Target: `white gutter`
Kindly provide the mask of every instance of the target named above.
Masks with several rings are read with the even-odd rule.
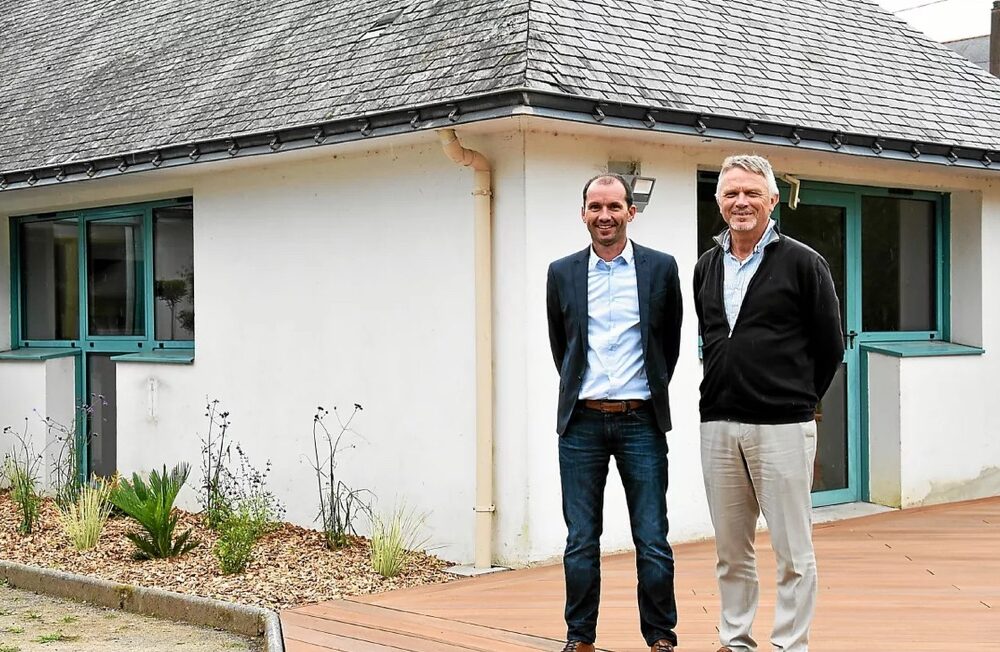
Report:
[[[438,132],[444,152],[456,163],[470,167],[474,170],[474,256],[475,302],[476,376],[476,478],[474,562],[475,569],[489,569],[492,565],[492,533],[494,506],[493,460],[493,366],[492,335],[492,216],[491,163],[480,153],[463,147],[454,129],[443,129]]]

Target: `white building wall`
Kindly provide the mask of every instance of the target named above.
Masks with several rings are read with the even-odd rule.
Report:
[[[196,358],[194,365],[118,364],[118,456],[123,473],[188,460],[196,483],[206,397],[221,399],[233,422],[231,433],[258,465],[274,462],[270,484],[287,503],[289,520],[310,526],[318,506],[307,456],[315,407],[363,405],[355,448],[343,452],[339,469],[350,486],[371,488],[386,508],[398,498],[429,514],[428,528],[439,555],[461,562],[472,559],[475,449],[471,173],[448,161],[430,135],[402,141],[372,141],[372,147],[324,148],[307,155],[278,154],[227,166],[197,165],[182,174],[172,171],[0,196],[0,216],[193,194],[195,206]],[[698,169],[716,169],[724,156],[750,148],[724,143],[525,120],[460,130],[463,144],[481,151],[494,162],[494,271],[496,562],[517,565],[558,556],[563,547],[555,420],[557,377],[550,358],[545,320],[545,274],[550,261],[586,247],[590,239],[579,215],[581,184],[612,160],[636,160],[657,183],[652,203],[629,227],[637,242],[672,253],[678,260],[685,303],[682,351],[671,389],[674,430],[669,435],[671,540],[680,541],[711,535],[700,469],[697,402],[700,377],[690,279],[696,256],[696,176]],[[988,379],[997,376],[991,350],[1000,340],[1000,309],[990,300],[1000,269],[985,252],[1000,241],[1000,185],[980,173],[779,148],[754,147],[771,158],[777,170],[813,180],[953,191],[953,325],[958,341],[985,346],[986,356],[901,361],[900,475],[909,504],[981,495],[1000,459],[984,409],[990,403]],[[12,422],[45,401],[44,373],[30,363],[0,363],[0,416]],[[613,467],[608,482],[604,544],[606,551],[632,547],[622,491]],[[6,293],[8,265],[0,265],[0,300]],[[953,423],[961,423],[962,438],[941,435]],[[190,490],[183,504],[195,507]]]
[[[0,429],[10,427],[13,431],[0,436],[0,462],[8,454],[14,454],[18,460],[24,462],[25,452],[18,440],[23,439],[32,455],[43,455],[35,476],[41,486],[50,486],[52,481],[53,463],[59,452],[60,442],[55,440],[57,433],[47,428],[43,419],[49,418],[67,428],[72,429],[74,414],[75,390],[74,357],[62,357],[46,360],[0,360],[0,385],[4,389],[0,394]]]
[[[900,366],[900,456],[901,506],[905,507],[1000,495],[1000,440],[996,437],[997,425],[991,417],[994,401],[981,393],[988,391],[998,370],[989,351],[983,356],[970,356],[927,358],[902,358]]]
[[[383,510],[399,501],[428,513],[427,524],[441,555],[458,560],[471,557],[474,441],[474,393],[471,174],[448,161],[437,145],[430,145],[340,157],[331,155],[292,165],[272,157],[259,167],[203,176],[195,184],[196,359],[193,367],[166,365],[119,365],[119,465],[123,471],[183,459],[196,461],[207,424],[203,409],[206,398],[220,399],[232,422],[230,433],[260,467],[269,458],[274,464],[269,484],[285,499],[289,520],[309,526],[318,511],[315,477],[310,466],[313,416],[319,405],[349,417],[355,402],[365,407],[353,424],[358,434],[339,455],[337,471],[349,487],[371,489]],[[150,417],[147,398],[149,377],[159,386],[158,412]]]

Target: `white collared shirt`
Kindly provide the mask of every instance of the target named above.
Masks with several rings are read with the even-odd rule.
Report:
[[[591,249],[588,267],[588,337],[587,366],[579,399],[649,399],[650,393],[645,371],[641,336],[637,281],[632,241],[627,241],[624,250],[609,263],[602,259]]]

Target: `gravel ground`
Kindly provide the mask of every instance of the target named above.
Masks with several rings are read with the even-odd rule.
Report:
[[[262,640],[245,638],[227,632],[107,609],[0,586],[0,652],[89,652],[99,650],[103,652],[175,652],[180,649],[190,652],[216,652],[228,650],[235,652],[258,652],[264,648]]]
[[[135,522],[123,517],[109,519],[96,548],[82,552],[76,551],[60,530],[54,503],[48,499],[42,507],[40,522],[33,534],[24,536],[15,531],[20,520],[7,491],[0,493],[0,559],[97,577],[117,582],[156,588],[278,610],[303,604],[447,581],[454,578],[443,571],[447,563],[430,555],[414,553],[405,571],[396,578],[386,579],[371,570],[367,539],[357,538],[344,548],[334,551],[325,549],[322,532],[285,524],[259,542],[246,572],[230,576],[222,575],[211,552],[216,537],[212,531],[202,526],[197,515],[182,512],[177,533],[191,527],[200,545],[189,553],[174,559],[138,561],[132,559],[133,547],[123,533],[137,529]]]

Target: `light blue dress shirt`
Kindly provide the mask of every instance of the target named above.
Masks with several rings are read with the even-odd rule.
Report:
[[[750,256],[741,261],[732,254],[731,247],[731,235],[728,229],[714,239],[724,249],[724,302],[731,335],[751,281],[762,261],[764,248],[779,238],[778,234],[775,229],[775,221],[769,217],[769,223],[761,237],[755,246]]]
[[[642,346],[637,285],[633,247],[631,241],[627,241],[624,251],[609,263],[602,259],[591,249],[588,267],[588,337],[587,366],[579,399],[645,400],[651,398],[645,371]]]

